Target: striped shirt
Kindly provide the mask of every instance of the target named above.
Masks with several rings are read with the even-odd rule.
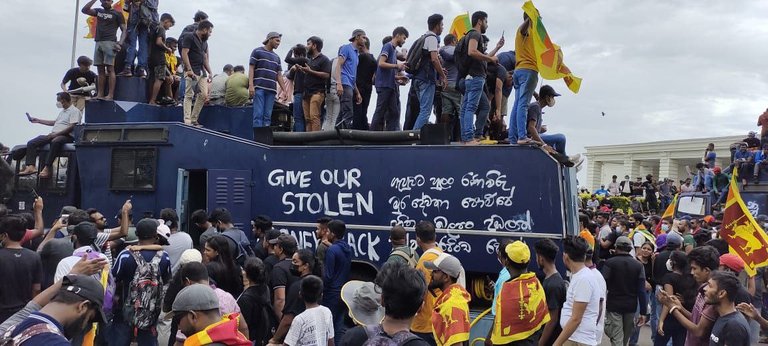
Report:
[[[277,92],[277,76],[281,69],[280,59],[278,55],[272,51],[268,51],[262,47],[258,47],[252,51],[250,59],[250,65],[254,67],[254,78],[253,82],[255,88],[267,90],[268,91]]]

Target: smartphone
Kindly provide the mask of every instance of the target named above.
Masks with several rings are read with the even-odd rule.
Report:
[[[67,224],[68,220],[69,214],[62,214],[60,219],[62,224]]]
[[[28,120],[28,121],[32,122],[32,118],[33,119],[28,112],[26,113],[25,113]]]
[[[503,30],[501,37],[503,38],[505,35],[505,30]]]
[[[37,199],[39,196],[34,189],[32,189],[33,199]]]

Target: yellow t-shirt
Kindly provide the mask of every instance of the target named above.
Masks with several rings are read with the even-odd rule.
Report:
[[[428,291],[426,291],[424,299],[424,304],[421,309],[416,315],[412,322],[411,329],[412,331],[420,333],[432,333],[433,331],[431,318],[436,298]],[[420,258],[415,268],[424,274],[428,286],[431,281],[431,271],[425,267],[424,263],[433,261],[444,251],[439,248],[435,247],[434,251],[426,251]],[[442,292],[438,289],[435,293],[440,296]]]
[[[172,75],[176,73],[177,66],[178,64],[178,60],[175,54],[167,53],[165,55],[166,62],[170,72]]]
[[[517,30],[515,38],[515,57],[516,61],[515,65],[515,69],[520,69],[520,68],[538,71],[534,46],[533,38],[531,34],[532,27],[530,27],[527,36],[523,36],[519,30]]]

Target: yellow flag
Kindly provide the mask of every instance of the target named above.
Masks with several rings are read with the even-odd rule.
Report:
[[[579,91],[582,79],[574,76],[570,70],[563,62],[563,54],[559,46],[552,42],[545,28],[538,10],[533,5],[532,1],[528,0],[524,4],[522,8],[527,15],[531,18],[532,28],[531,34],[532,34],[538,69],[542,77],[549,80],[563,79],[570,90],[575,93]]]
[[[674,211],[675,211],[678,198],[679,195],[675,195],[675,196],[673,200],[662,215],[662,219],[669,217],[674,217]]]
[[[730,252],[739,256],[745,263],[745,270],[751,276],[755,276],[757,268],[768,264],[768,239],[766,235],[747,208],[739,193],[736,181],[737,171],[734,171],[731,181],[728,197],[724,211],[722,227],[720,231],[720,237],[724,239],[729,244]]]
[[[463,14],[459,15],[454,19],[450,29],[449,33],[455,35],[458,42],[472,27],[470,18],[468,12]]]

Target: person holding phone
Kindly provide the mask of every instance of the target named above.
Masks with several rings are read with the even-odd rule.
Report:
[[[61,110],[56,120],[46,120],[35,118],[26,113],[27,119],[32,123],[42,124],[53,128],[48,135],[41,135],[31,140],[27,143],[25,169],[19,172],[20,177],[38,173],[36,163],[38,150],[43,146],[50,144],[50,149],[47,157],[43,160],[44,164],[43,169],[39,174],[38,178],[45,179],[51,177],[51,168],[54,161],[60,154],[64,144],[74,142],[72,132],[75,126],[81,122],[82,118],[82,113],[72,104],[70,95],[64,91],[57,94],[57,107]]]

